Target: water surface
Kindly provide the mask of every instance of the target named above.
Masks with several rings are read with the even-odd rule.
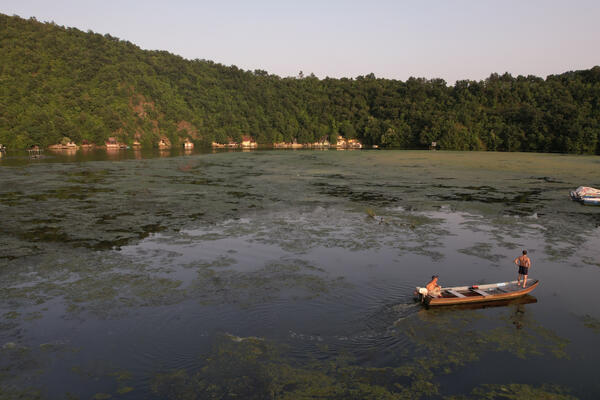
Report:
[[[596,399],[600,393],[595,371],[600,316],[593,297],[600,272],[600,210],[569,201],[568,192],[580,185],[600,186],[600,158],[541,154],[392,151],[255,151],[206,154],[142,154],[53,156],[33,161],[15,156],[0,159],[0,279],[0,388],[7,398],[116,398],[131,399],[278,398],[519,398]],[[492,307],[425,309],[412,301],[412,290],[436,272],[446,286],[514,280],[517,272],[512,260],[526,247],[534,263],[530,274],[542,283],[529,297]]]

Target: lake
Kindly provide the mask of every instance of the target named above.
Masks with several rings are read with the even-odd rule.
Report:
[[[0,398],[163,399],[307,399],[311,398],[446,399],[516,398],[597,399],[600,395],[596,361],[600,355],[600,313],[595,296],[600,280],[600,209],[570,201],[568,193],[580,185],[600,187],[600,156],[512,153],[401,151],[275,151],[266,151],[175,154],[121,152],[110,155],[104,152],[44,157],[36,161],[10,153],[0,160],[0,394]],[[518,272],[513,260],[526,248],[533,262],[529,278],[540,279],[540,286],[528,296],[511,302],[477,307],[425,308],[413,300],[413,290],[437,273],[443,287],[515,280]]]

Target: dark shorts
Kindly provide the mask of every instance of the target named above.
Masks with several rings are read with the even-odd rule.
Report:
[[[528,267],[520,266],[519,267],[519,274],[526,275],[528,275],[528,269],[529,269]]]

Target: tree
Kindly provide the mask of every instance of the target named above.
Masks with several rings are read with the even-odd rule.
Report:
[[[249,71],[204,60],[189,61],[164,51],[145,51],[130,43],[112,37],[0,14],[0,36],[2,59],[0,94],[0,140],[11,147],[54,144],[66,136],[78,143],[85,139],[100,144],[110,136],[118,135],[128,143],[141,135],[142,144],[154,143],[163,134],[177,141],[180,123],[195,125],[188,133],[196,141],[227,140],[249,135],[261,142],[292,141],[310,142],[327,137],[334,143],[339,135],[371,144],[408,148],[426,148],[435,140],[448,149],[484,149],[500,151],[542,151],[584,153],[600,153],[600,67],[549,76],[545,79],[494,73],[482,81],[458,81],[451,87],[442,79],[409,78],[406,82],[379,78],[372,74],[348,79],[318,78],[300,71],[297,77],[280,78],[260,69]]]

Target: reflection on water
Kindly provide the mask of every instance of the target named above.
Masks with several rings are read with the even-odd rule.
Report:
[[[524,393],[539,398],[597,398],[600,388],[594,377],[599,315],[592,297],[599,272],[600,210],[569,201],[568,190],[583,184],[598,187],[598,157],[521,154],[385,151],[271,151],[204,153],[120,151],[56,156],[32,162],[9,155],[0,162],[0,210],[4,220],[0,227],[0,369],[0,390],[10,398],[65,398],[68,392],[82,398],[340,398],[517,398]],[[512,261],[526,247],[533,261],[531,276],[542,283],[533,295],[510,301],[428,310],[412,300],[412,291],[436,272],[445,287],[516,279],[517,270]]]

